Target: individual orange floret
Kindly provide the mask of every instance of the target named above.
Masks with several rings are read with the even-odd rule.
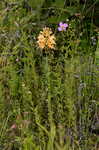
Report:
[[[52,35],[48,38],[47,43],[48,48],[55,49],[55,44],[56,46],[55,39],[56,39],[54,35]]]
[[[38,42],[39,47],[42,49],[44,49],[46,45],[46,40],[42,34],[39,34],[37,44]]]
[[[46,27],[42,29],[44,30],[40,32],[42,33],[42,35],[47,38],[48,37],[52,34],[52,30],[50,28]]]

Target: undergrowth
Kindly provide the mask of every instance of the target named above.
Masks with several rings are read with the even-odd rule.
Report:
[[[26,1],[20,0],[0,1],[0,69],[0,150],[99,150],[99,70],[99,28],[94,25],[94,18],[97,17],[97,11],[96,6],[98,5],[98,1],[93,1],[87,4],[84,0],[67,1],[61,0],[33,0]],[[38,36],[45,27],[47,27],[52,30],[50,37],[53,33],[55,42],[53,48],[48,47],[43,49],[38,44]],[[61,32],[57,30],[60,22],[68,23],[68,28]]]

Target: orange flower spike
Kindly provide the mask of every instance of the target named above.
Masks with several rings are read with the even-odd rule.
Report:
[[[41,31],[38,37],[38,41],[37,41],[39,48],[44,49],[44,48],[47,49],[45,48],[50,49],[55,49],[56,41],[55,43],[56,38],[55,38],[54,34],[53,34],[51,29],[47,27],[43,28],[43,31]]]

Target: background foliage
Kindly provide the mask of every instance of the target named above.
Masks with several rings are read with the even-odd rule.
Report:
[[[18,0],[2,0],[0,3],[0,149],[5,150],[98,150],[99,146],[99,91],[99,27],[98,19],[99,15],[99,2],[96,0],[89,1],[81,0]],[[56,37],[56,43],[57,45],[55,51],[48,51],[48,53],[40,50],[37,45],[37,36],[44,26],[51,27]],[[63,33],[57,31],[58,24],[60,21],[67,22],[69,26],[68,30]]]

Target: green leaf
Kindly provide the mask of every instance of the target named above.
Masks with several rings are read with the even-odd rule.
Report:
[[[28,3],[33,9],[37,9],[41,8],[45,0],[29,0]]]
[[[56,0],[53,4],[53,6],[58,7],[56,8],[60,7],[64,7],[64,0]]]
[[[96,64],[98,64],[99,66],[99,39],[98,41],[97,48],[95,54]]]

